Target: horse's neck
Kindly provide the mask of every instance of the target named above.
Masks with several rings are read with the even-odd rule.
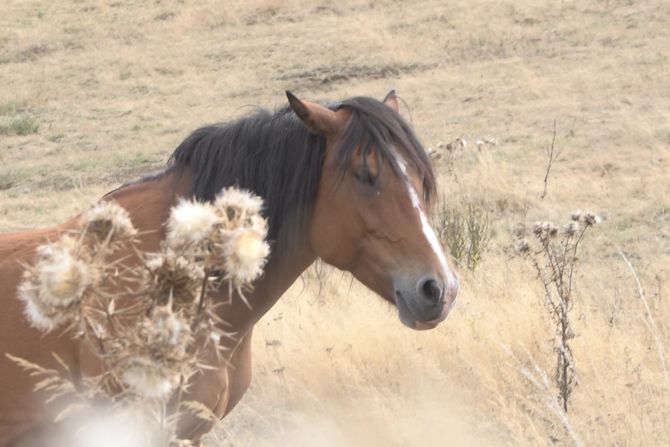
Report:
[[[228,288],[224,286],[213,299],[224,304],[219,307],[220,317],[230,325],[229,330],[240,336],[245,335],[252,327],[277,301],[291,285],[314,261],[315,257],[307,242],[307,234],[292,242],[292,246],[278,252],[274,251],[262,277],[254,283],[254,289],[245,295],[251,309],[236,295],[231,300],[228,294]],[[146,251],[159,250],[160,242],[164,237],[164,223],[168,217],[170,209],[180,196],[186,196],[191,179],[189,171],[180,175],[172,172],[156,178],[127,186],[108,194],[106,198],[114,200],[128,211],[134,224],[142,234],[140,248]]]
[[[240,324],[235,323],[236,329],[242,335],[246,334],[251,327],[269,310],[295,281],[316,259],[310,250],[304,249],[292,250],[288,253],[275,254],[266,267],[264,275],[254,283],[254,288],[247,296],[251,309],[244,304],[240,298],[234,297],[228,311],[224,309],[224,318],[240,316]],[[231,322],[238,321],[231,318]]]
[[[106,195],[105,199],[115,201],[129,213],[133,224],[140,231],[140,249],[147,251],[155,251],[159,248],[160,242],[164,237],[163,223],[167,220],[171,208],[176,202],[178,197],[184,195],[182,191],[186,191],[186,176],[177,177],[173,172],[167,174],[148,180],[124,186]]]
[[[316,256],[308,243],[307,233],[292,239],[290,245],[277,242],[273,248],[272,253],[261,277],[254,282],[252,290],[244,295],[251,308],[249,308],[241,298],[234,294],[231,300],[226,286],[219,290],[218,296],[214,299],[218,302],[227,303],[220,307],[220,317],[231,325],[231,331],[236,334],[235,340],[241,340],[266,312],[270,310],[301,274],[316,260]]]

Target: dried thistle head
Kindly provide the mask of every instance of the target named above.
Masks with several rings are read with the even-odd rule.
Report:
[[[568,237],[572,237],[576,235],[579,230],[579,223],[576,221],[572,220],[565,225],[563,229],[563,234]]]
[[[525,239],[519,239],[515,244],[515,249],[518,253],[522,255],[528,253],[530,250],[530,246],[529,242]]]
[[[19,298],[24,302],[24,313],[31,326],[44,332],[49,332],[61,325],[76,319],[78,315],[78,305],[61,306],[47,305],[40,301],[37,289],[32,288],[24,282],[20,285],[18,294]]]
[[[223,247],[223,256],[225,269],[228,279],[237,286],[240,286],[249,284],[261,275],[269,252],[269,245],[264,241],[265,232],[255,228],[259,225],[257,222],[255,226],[238,228],[230,232],[227,237]]]
[[[544,243],[545,243],[554,238],[558,235],[559,230],[557,226],[551,222],[547,221],[542,222],[536,222],[533,229],[533,232],[537,239]]]
[[[250,217],[259,215],[262,208],[262,199],[248,191],[235,188],[226,188],[219,193],[214,203],[215,207],[224,221],[224,228],[232,229],[244,224],[244,221]]]
[[[124,208],[113,202],[101,202],[84,213],[81,219],[82,224],[85,226],[84,234],[88,237],[93,237],[98,243],[107,242],[111,247],[116,248],[121,245],[133,241],[137,235],[137,231],[133,225],[128,213]]]
[[[202,267],[169,250],[164,253],[154,254],[146,261],[146,271],[144,279],[144,285],[147,294],[155,302],[160,305],[167,303],[171,300],[177,310],[192,305],[195,301],[205,274]]]
[[[262,200],[250,192],[233,188],[227,188],[222,191],[217,198],[214,205],[222,220],[222,224],[217,233],[212,239],[211,252],[207,267],[224,272],[224,278],[237,288],[247,285],[261,275],[269,252],[269,246],[265,240],[267,233],[267,222],[260,214],[262,207]]]
[[[153,307],[137,326],[130,327],[109,357],[110,363],[116,366],[120,380],[135,393],[146,398],[163,399],[167,398],[181,382],[181,378],[193,374],[199,350],[189,350],[193,337],[191,330],[191,319],[180,312],[173,312],[170,305]]]
[[[38,252],[39,261],[35,266],[40,287],[40,295],[42,300],[50,304],[68,304],[81,298],[86,287],[92,283],[92,271],[88,264],[78,255],[79,249],[75,240],[69,236],[65,236],[57,242],[39,247]]]
[[[131,356],[124,361],[120,366],[121,373],[120,377],[123,383],[131,389],[136,394],[149,399],[156,399],[163,400],[168,398],[177,387],[180,381],[180,375],[160,362],[153,359],[147,356]]]
[[[37,328],[48,332],[64,322],[71,321],[77,317],[80,303],[86,289],[95,283],[98,275],[96,268],[83,256],[83,252],[76,239],[66,235],[56,242],[43,245],[37,248],[37,262],[24,272],[23,280],[19,287],[19,297],[25,304],[25,312],[31,324]]]
[[[186,349],[191,339],[191,333],[189,321],[178,313],[174,313],[169,306],[158,306],[153,309],[148,317],[143,322],[143,340],[156,357],[160,357],[168,359],[181,360],[186,353]]]
[[[588,227],[593,226],[600,223],[601,222],[601,218],[597,215],[591,212],[587,212],[583,214],[582,218],[582,222]]]
[[[594,226],[602,222],[602,217],[594,213],[590,212],[584,212],[580,210],[576,210],[571,213],[570,217],[572,221],[579,222],[583,223],[586,227]]]
[[[171,249],[180,251],[189,250],[202,250],[213,232],[215,227],[220,221],[220,219],[215,208],[211,204],[188,200],[181,200],[176,206],[172,208],[167,224],[167,241],[168,245]]]

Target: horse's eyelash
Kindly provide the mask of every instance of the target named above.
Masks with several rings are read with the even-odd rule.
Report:
[[[355,175],[356,179],[361,183],[368,186],[375,186],[377,181],[377,176],[373,176],[368,169],[362,169],[357,171]]]

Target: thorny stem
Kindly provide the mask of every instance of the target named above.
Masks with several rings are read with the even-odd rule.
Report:
[[[201,287],[201,291],[199,299],[197,311],[197,315],[200,316],[202,312],[206,295],[207,285],[209,278],[209,272],[205,271]]]
[[[555,257],[554,250],[550,247],[550,243],[547,242],[542,244],[545,253],[550,265],[552,276],[553,277],[549,278],[550,282],[554,283],[558,296],[559,300],[563,301],[565,297],[563,291],[562,273],[558,266],[558,261]]]
[[[563,401],[563,409],[567,414],[568,408],[568,367],[567,356],[565,355],[567,348],[567,313],[565,307],[561,306],[561,349],[559,353],[562,363],[562,371],[560,391],[561,398]]]
[[[565,239],[556,246],[548,239],[540,239],[540,249],[530,258],[544,289],[547,304],[556,325],[557,344],[556,351],[557,355],[556,374],[555,378],[558,389],[558,400],[563,412],[568,413],[569,400],[574,373],[574,364],[570,351],[569,342],[571,335],[569,315],[573,283],[573,277],[576,265],[576,256],[580,243],[589,227],[586,226],[575,236],[565,234]],[[543,264],[538,260],[538,256],[546,258]]]
[[[551,308],[556,317],[557,311],[557,306],[553,301],[551,292],[549,288],[549,282],[544,277],[542,273],[542,269],[536,259],[533,256],[532,261],[534,266],[537,272],[538,277],[544,288],[546,300],[546,304]]]
[[[90,329],[84,332],[90,336],[84,338],[90,342],[93,347],[97,342],[97,347],[100,353],[104,356],[106,352],[104,344],[101,338],[96,335],[96,331],[90,323],[88,318],[84,318],[84,325]],[[92,342],[90,339],[92,337],[96,341]]]
[[[578,247],[583,238],[585,234],[585,233],[589,227],[585,226],[582,230],[574,245],[573,254],[572,252],[573,259],[576,258],[576,254],[578,249]],[[572,282],[574,269],[575,265],[574,261],[571,261],[571,266],[569,274],[568,286],[570,291],[572,288]]]
[[[174,397],[174,401],[173,408],[174,406],[174,411],[178,412],[181,404],[182,396],[183,398],[184,382],[184,375],[180,375],[180,382],[178,387],[176,391],[176,395]]]

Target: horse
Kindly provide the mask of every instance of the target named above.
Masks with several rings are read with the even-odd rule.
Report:
[[[164,171],[123,186],[103,196],[102,200],[113,200],[127,210],[140,236],[139,249],[155,252],[166,235],[164,225],[171,208],[181,197],[210,202],[225,187],[234,186],[252,191],[263,199],[271,252],[263,275],[255,283],[247,298],[251,306],[230,298],[227,286],[215,293],[220,317],[231,325],[226,330],[239,335],[235,342],[222,338],[221,343],[229,343],[230,359],[196,377],[185,398],[202,403],[221,419],[235,407],[251,383],[251,339],[254,325],[317,258],[348,273],[397,308],[398,317],[404,325],[417,330],[432,329],[445,319],[457,297],[458,281],[429,222],[428,209],[437,187],[431,163],[410,125],[398,113],[398,100],[393,90],[381,101],[368,97],[354,97],[326,105],[302,100],[287,91],[288,104],[272,112],[262,109],[226,123],[206,126],[194,131],[173,152]],[[51,353],[58,354],[75,378],[85,377],[100,367],[100,361],[68,333],[54,332],[44,335],[29,325],[16,292],[23,268],[34,256],[36,247],[79,225],[77,217],[55,227],[0,235],[0,353],[10,353],[46,367],[57,367]],[[41,427],[48,426],[43,394],[33,391],[34,380],[3,355],[0,359],[0,381],[3,389],[0,404],[0,445],[13,446],[45,445],[36,440]],[[180,422],[180,436],[197,444],[215,423],[191,418]]]

